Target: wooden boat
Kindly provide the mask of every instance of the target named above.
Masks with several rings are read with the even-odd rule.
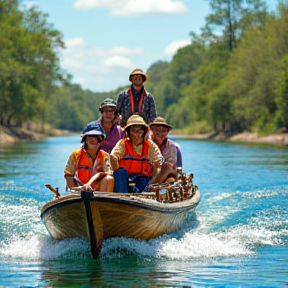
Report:
[[[197,187],[192,181],[193,176],[180,172],[178,181],[169,184],[157,185],[151,185],[147,192],[139,193],[129,193],[91,192],[83,191],[61,197],[58,192],[49,185],[46,186],[56,194],[56,198],[50,201],[43,206],[41,210],[41,216],[48,231],[53,239],[58,240],[69,238],[82,237],[87,238],[90,243],[92,257],[96,259],[101,251],[102,240],[113,237],[129,237],[141,240],[149,240],[164,234],[173,232],[179,229],[187,218],[189,212],[196,207],[200,200],[200,194]]]

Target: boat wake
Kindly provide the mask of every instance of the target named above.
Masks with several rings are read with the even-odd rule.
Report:
[[[251,255],[255,254],[260,247],[275,246],[285,246],[287,231],[287,210],[277,205],[279,197],[283,198],[284,189],[273,189],[268,191],[246,192],[245,198],[237,192],[225,195],[212,197],[204,202],[207,203],[198,209],[196,215],[192,211],[190,222],[182,230],[147,241],[141,241],[125,238],[113,238],[104,240],[101,252],[100,259],[118,258],[127,255],[133,255],[148,258],[188,261],[192,259],[205,259]],[[41,203],[32,198],[17,197],[8,194],[1,197],[0,202],[0,258],[47,260],[66,259],[91,259],[89,244],[86,239],[66,239],[57,242],[51,238],[40,218]],[[264,202],[269,198],[269,204],[263,211],[263,203],[258,205],[262,205],[262,209],[257,211],[257,204],[262,198]]]

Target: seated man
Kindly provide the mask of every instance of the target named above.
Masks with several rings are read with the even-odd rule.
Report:
[[[150,125],[151,133],[152,131],[151,138],[158,146],[165,160],[164,164],[162,165],[161,170],[157,177],[155,178],[155,182],[159,183],[166,182],[171,182],[176,180],[178,174],[177,167],[182,167],[182,156],[179,145],[167,138],[169,133],[172,128],[172,126],[167,123],[163,117],[157,117]]]
[[[124,129],[119,125],[118,124],[119,119],[120,121],[120,117],[117,112],[116,107],[116,101],[112,99],[108,98],[106,98],[101,104],[99,108],[101,115],[97,120],[91,122],[86,126],[99,124],[105,133],[106,136],[105,141],[101,141],[100,149],[101,149],[109,153],[110,153],[113,148],[118,141],[123,138],[126,137],[126,133]]]
[[[114,185],[114,179],[112,175],[109,158],[109,154],[100,149],[99,150],[100,144],[105,138],[105,134],[99,124],[87,125],[82,134],[82,138],[81,143],[83,143],[82,148],[74,150],[68,160],[64,172],[64,176],[66,180],[66,184],[69,189],[73,188],[77,190],[87,190],[112,192]]]
[[[111,162],[113,170],[120,168],[126,168],[128,175],[131,180],[136,182],[136,186],[141,192],[150,181],[150,184],[156,183],[154,180],[164,160],[160,150],[154,142],[145,137],[149,127],[141,116],[137,115],[133,115],[128,118],[126,126],[123,128],[126,130],[128,137],[119,140],[111,152]],[[142,181],[141,185],[137,187],[137,180],[141,176],[146,177],[146,183]]]

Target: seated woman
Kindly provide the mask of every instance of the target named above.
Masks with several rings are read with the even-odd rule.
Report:
[[[86,190],[101,191],[112,192],[114,185],[114,179],[112,175],[109,158],[109,154],[100,149],[99,148],[100,144],[105,138],[105,134],[99,124],[93,122],[91,125],[87,125],[82,134],[82,138],[81,143],[83,143],[82,148],[74,150],[68,160],[64,172],[67,187],[71,189],[73,188],[77,190]]]
[[[167,138],[169,133],[172,128],[172,126],[167,123],[163,117],[157,117],[150,125],[151,133],[152,131],[151,138],[158,146],[165,160],[164,164],[162,165],[161,170],[157,177],[154,179],[158,183],[167,182],[171,182],[176,180],[178,175],[177,167],[182,167],[182,155],[179,145]]]
[[[157,183],[153,180],[155,179],[164,160],[164,159],[157,145],[152,141],[145,137],[149,127],[141,116],[137,115],[133,115],[128,118],[126,126],[123,128],[126,130],[128,137],[119,140],[111,152],[111,162],[113,170],[121,168],[125,168],[130,179],[136,183],[136,186],[140,191],[141,192],[150,181],[150,184]],[[140,176],[146,178],[146,181],[141,181],[142,183],[137,187],[137,182]],[[114,182],[117,182],[116,178]]]

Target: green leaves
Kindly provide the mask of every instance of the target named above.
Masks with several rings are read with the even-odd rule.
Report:
[[[51,25],[47,23],[46,19],[47,15],[43,14],[34,7],[27,10],[20,11],[18,8],[18,1],[8,1],[8,5],[5,7],[0,2],[0,28],[1,32],[0,37],[0,98],[4,104],[0,109],[1,115],[1,123],[8,126],[21,124],[23,120],[30,120],[36,117],[43,117],[43,114],[49,105],[49,96],[56,82],[59,78],[59,61],[56,50],[63,47],[62,37],[60,33],[53,29]]]

